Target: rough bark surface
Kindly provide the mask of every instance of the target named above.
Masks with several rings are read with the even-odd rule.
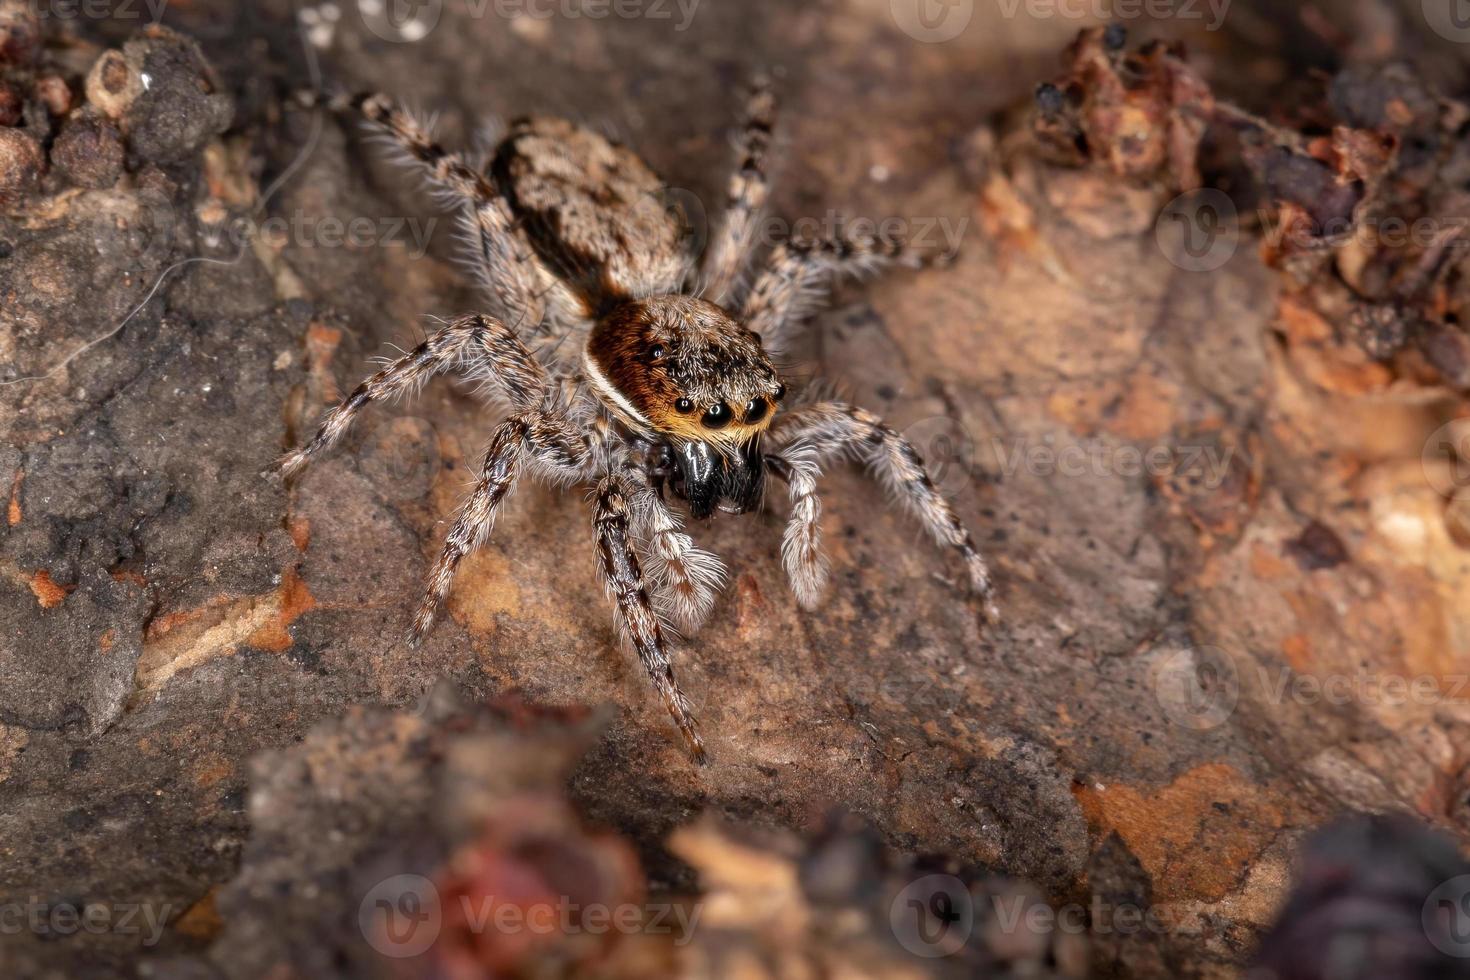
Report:
[[[345,7],[321,56],[329,78],[347,88],[380,88],[437,112],[444,141],[467,144],[483,118],[545,111],[610,127],[713,218],[722,196],[741,81],[774,67],[784,102],[773,216],[824,220],[829,211],[963,230],[955,266],[846,285],[793,352],[796,375],[829,379],[915,440],[995,568],[1004,623],[984,630],[951,565],[857,472],[836,471],[823,483],[833,588],[818,612],[798,609],[778,560],[785,505],[692,530],[733,572],[707,627],[678,644],[676,668],[701,717],[714,764],[694,769],[604,606],[583,494],[522,485],[485,549],[465,561],[444,619],[420,650],[401,642],[425,571],[495,419],[467,388],[438,380],[411,404],[371,410],[346,447],[287,488],[266,469],[381,354],[480,302],[454,257],[453,219],[352,130],[281,106],[306,77],[287,5],[193,2],[166,19],[201,43],[121,21],[46,23],[48,46],[34,51],[19,20],[0,18],[0,106],[25,105],[25,125],[0,127],[0,381],[40,375],[141,307],[122,329],[47,376],[0,389],[0,904],[148,906],[164,920],[157,944],[132,930],[0,930],[0,967],[7,976],[134,976],[142,962],[170,977],[373,975],[353,919],[362,889],[395,873],[432,873],[474,834],[442,822],[478,813],[436,753],[457,738],[450,709],[410,710],[443,681],[469,704],[514,693],[528,705],[606,706],[604,722],[505,754],[547,753],[531,819],[615,829],[637,851],[616,886],[689,896],[723,887],[720,868],[810,861],[827,814],[843,809],[875,827],[874,853],[948,855],[987,896],[1001,873],[1030,882],[1027,901],[1147,905],[1166,928],[1092,936],[1089,953],[992,935],[972,967],[1043,963],[1058,973],[1158,977],[1236,976],[1283,904],[1302,837],[1348,810],[1405,811],[1459,836],[1470,832],[1465,743],[1470,724],[1470,551],[1452,446],[1466,403],[1452,371],[1369,356],[1321,293],[1269,264],[1250,228],[1220,266],[1196,272],[1162,211],[1200,176],[1177,118],[1158,160],[1122,169],[1042,154],[1016,117],[1084,22],[976,6],[965,33],[941,44],[914,40],[890,0],[802,3],[710,1],[671,19],[475,16],[452,0],[423,40],[393,44]],[[1286,16],[1279,5],[1236,3],[1218,32],[1193,21],[1139,22],[1134,34],[1187,38],[1194,72],[1263,116],[1289,78],[1407,55],[1430,85],[1462,91],[1461,54],[1418,11],[1364,0]],[[736,915],[686,957],[770,944],[856,955],[831,934],[769,933]],[[857,960],[874,975],[919,976],[932,967],[886,945]],[[848,883],[812,908],[874,908],[882,888]],[[616,865],[622,853],[595,830],[567,829],[578,848]],[[262,210],[259,196],[316,131],[315,149]],[[782,841],[746,844],[695,819],[707,813]],[[280,217],[235,258],[234,221]],[[660,946],[619,953],[630,977],[671,951]],[[370,223],[372,244],[340,244],[355,218]],[[1167,114],[1179,106],[1164,98],[1132,109]]]

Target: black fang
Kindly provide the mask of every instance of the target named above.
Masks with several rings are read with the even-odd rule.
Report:
[[[690,513],[695,519],[705,519],[711,516],[716,508],[727,513],[747,513],[759,505],[763,490],[764,466],[758,440],[753,440],[742,446],[737,457],[732,458],[718,452],[708,443],[693,442],[671,448],[675,470],[671,486],[673,491],[688,502]]]

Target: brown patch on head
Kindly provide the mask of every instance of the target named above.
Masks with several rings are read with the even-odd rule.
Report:
[[[625,303],[600,321],[587,342],[587,361],[605,385],[592,378],[602,397],[622,415],[637,414],[633,420],[659,432],[687,440],[744,445],[770,425],[785,388],[755,334],[729,317],[719,306],[692,297],[672,295]]]

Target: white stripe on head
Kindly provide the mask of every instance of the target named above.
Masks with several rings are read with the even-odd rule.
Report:
[[[623,394],[613,387],[590,356],[584,351],[582,360],[584,369],[595,393],[604,401],[625,417],[625,420],[650,431],[655,428]]]

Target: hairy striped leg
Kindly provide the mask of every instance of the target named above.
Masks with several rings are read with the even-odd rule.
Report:
[[[727,204],[723,222],[704,257],[701,270],[702,294],[711,301],[723,305],[737,289],[753,249],[755,229],[768,195],[769,185],[767,165],[777,107],[776,99],[768,79],[757,78],[747,102],[742,132],[739,142],[740,163],[730,179]]]
[[[498,510],[512,489],[524,465],[528,462],[551,478],[574,478],[583,470],[590,454],[586,441],[568,421],[540,410],[515,414],[496,427],[482,463],[479,479],[469,498],[461,506],[441,552],[427,576],[424,595],[415,616],[410,637],[411,644],[417,646],[427,634],[450,591],[454,574],[463,558],[484,544],[491,532]]]
[[[742,317],[746,325],[758,334],[767,350],[779,351],[784,348],[790,329],[826,304],[832,282],[843,275],[863,275],[894,265],[917,268],[942,264],[950,260],[943,255],[916,250],[899,238],[861,235],[839,235],[825,239],[796,237],[777,246],[772,252],[743,304]]]
[[[816,608],[827,583],[829,567],[820,542],[821,501],[817,493],[817,483],[821,472],[811,449],[793,447],[784,452],[766,454],[766,464],[768,469],[787,484],[792,512],[783,536],[782,559],[793,591],[800,605],[809,610]]]
[[[324,98],[310,92],[301,98],[308,106],[319,103],[336,112],[356,112],[386,138],[394,150],[421,169],[426,180],[452,206],[463,211],[462,225],[475,248],[474,264],[480,285],[499,302],[501,314],[512,322],[532,330],[541,325],[545,312],[544,296],[548,286],[539,263],[522,235],[515,229],[509,205],[481,169],[471,165],[462,153],[449,151],[434,140],[428,126],[383,93],[362,93]]]
[[[546,371],[510,328],[495,318],[475,314],[458,317],[415,348],[357,386],[350,395],[323,417],[315,434],[306,445],[284,455],[276,465],[286,477],[298,472],[316,455],[335,446],[347,432],[358,414],[371,402],[393,399],[415,391],[436,374],[461,367],[477,359],[482,360],[487,378],[518,408],[527,409],[543,398],[548,386]]]
[[[988,567],[974,545],[972,537],[943,496],[937,491],[919,456],[910,443],[867,410],[835,402],[826,402],[798,410],[779,420],[770,437],[776,452],[788,458],[793,451],[811,453],[814,461],[845,457],[858,459],[914,513],[937,543],[954,549],[965,562],[973,588],[982,600],[987,618],[994,622],[999,619]]]
[[[703,625],[725,580],[726,568],[717,556],[696,547],[672,510],[648,484],[640,484],[635,502],[635,531],[647,538],[646,554],[657,608],[682,634],[691,634]]]
[[[608,591],[616,606],[616,617],[621,632],[632,644],[696,762],[703,764],[708,760],[689,702],[676,683],[659,619],[650,599],[646,583],[630,536],[631,512],[640,491],[636,483],[622,475],[608,475],[599,483],[596,493],[594,525],[602,573]]]

